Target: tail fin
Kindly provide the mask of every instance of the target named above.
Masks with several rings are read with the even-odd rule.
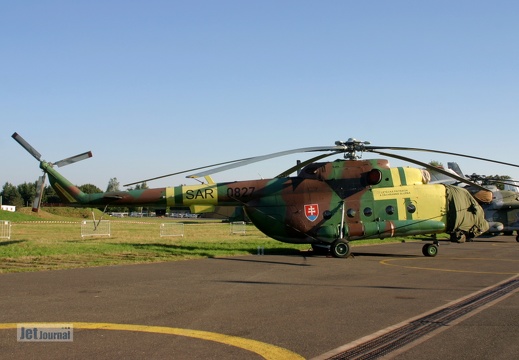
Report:
[[[465,177],[465,176],[461,170],[461,169],[457,163],[455,162],[448,162],[448,168],[452,170],[458,175],[461,177]]]

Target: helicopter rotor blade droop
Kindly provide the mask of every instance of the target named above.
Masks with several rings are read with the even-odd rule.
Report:
[[[321,152],[330,152],[327,154],[321,154],[305,161],[301,162],[275,177],[285,177],[311,163],[329,156],[334,155],[343,154],[344,158],[350,160],[359,160],[364,152],[371,152],[399,159],[432,169],[431,165],[415,160],[411,158],[393,154],[389,154],[379,151],[382,150],[407,151],[428,152],[469,158],[484,161],[515,167],[519,167],[518,165],[490,159],[457,153],[438,150],[409,147],[381,146],[371,146],[369,142],[350,138],[346,141],[336,141],[334,146],[307,147],[283,151],[264,155],[245,158],[214,164],[160,176],[123,185],[127,186],[149,181],[199,170],[204,170],[185,176],[188,178],[197,178],[240,167],[258,162],[288,155],[300,153]],[[457,177],[456,180],[469,184],[468,180],[462,177]],[[449,177],[453,177],[453,173],[445,172]]]
[[[195,168],[168,174],[142,180],[122,185],[125,186],[129,186],[159,179],[168,177],[182,174],[190,172],[204,169],[216,166],[233,163],[241,161],[251,159],[249,158],[243,158],[245,159],[241,159],[224,162],[205,166]]]
[[[454,174],[445,170],[426,163],[411,158],[379,151],[372,151],[380,155],[397,159],[409,162],[440,173],[445,175],[458,181],[475,187],[480,190],[489,191],[486,188],[467,179]]]
[[[500,161],[496,160],[479,157],[458,153],[437,150],[421,148],[404,147],[374,146],[367,146],[365,151],[369,152],[373,152],[378,153],[374,150],[392,150],[399,151],[397,150],[407,151],[428,152],[449,155],[468,158],[483,161],[504,165],[515,167],[519,167],[519,165]]]
[[[311,152],[316,152],[331,151],[332,153],[327,155],[333,155],[333,153],[340,153],[344,151],[344,148],[341,146],[323,146],[321,147],[312,147],[302,148],[278,152],[260,156],[253,157],[241,160],[234,161],[232,164],[226,165],[208,170],[203,172],[193,174],[186,176],[189,178],[196,178],[209,175],[216,173],[251,164],[253,163],[284,156],[298,153]]]
[[[140,183],[159,179],[176,175],[178,175],[195,171],[207,169],[208,170],[185,176],[188,178],[197,178],[207,176],[216,173],[262,161],[274,158],[302,152],[333,151],[337,153],[343,152],[343,148],[337,146],[333,147],[327,146],[322,147],[312,147],[289,150],[265,155],[245,158],[228,161],[186,170],[168,174],[130,183],[122,185],[124,186],[128,186]],[[333,154],[328,154],[325,156],[333,155]]]

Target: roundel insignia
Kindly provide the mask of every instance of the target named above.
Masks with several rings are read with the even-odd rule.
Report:
[[[304,205],[305,215],[309,221],[315,221],[319,215],[319,205],[317,204],[307,204],[309,205]]]

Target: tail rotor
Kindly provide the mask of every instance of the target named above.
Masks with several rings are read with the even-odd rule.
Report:
[[[53,163],[53,165],[55,165],[59,167],[61,167],[72,164],[76,162],[90,158],[92,155],[91,151],[90,151],[70,157],[67,158]]]
[[[92,157],[92,152],[90,151],[86,152],[70,157],[63,159],[53,163],[47,163],[41,159],[41,154],[25,140],[22,136],[15,132],[11,137],[16,141],[40,163],[40,166],[43,170],[43,175],[39,177],[36,186],[36,193],[35,197],[33,201],[32,211],[37,212],[41,206],[41,202],[45,186],[46,174],[45,167],[41,165],[41,164],[45,163],[51,167],[55,165],[59,167],[65,166]]]
[[[41,176],[40,176],[36,184],[36,193],[33,201],[32,210],[34,212],[38,212],[39,208],[40,208],[41,200],[43,195],[45,183],[45,179],[46,175],[45,174]]]
[[[41,161],[41,154],[36,150],[27,142],[17,133],[15,132],[12,136],[15,141],[16,141],[32,155],[36,160]]]

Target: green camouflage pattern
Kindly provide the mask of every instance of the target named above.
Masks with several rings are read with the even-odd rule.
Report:
[[[40,168],[48,174],[51,185],[63,201],[71,206],[92,207],[112,206],[117,207],[151,207],[158,209],[185,207],[196,213],[209,212],[216,206],[242,206],[250,220],[266,235],[282,242],[303,244],[330,245],[338,239],[349,240],[444,233],[457,234],[462,231],[470,237],[476,236],[488,229],[488,224],[484,219],[482,209],[467,191],[460,189],[458,198],[448,198],[447,186],[439,184],[427,184],[422,170],[408,167],[390,168],[387,160],[337,160],[332,162],[317,162],[305,166],[297,176],[268,179],[192,185],[161,188],[86,194],[62,176],[48,163],[41,161]],[[461,200],[465,201],[461,207],[455,207]],[[470,203],[470,209],[463,206]]]

